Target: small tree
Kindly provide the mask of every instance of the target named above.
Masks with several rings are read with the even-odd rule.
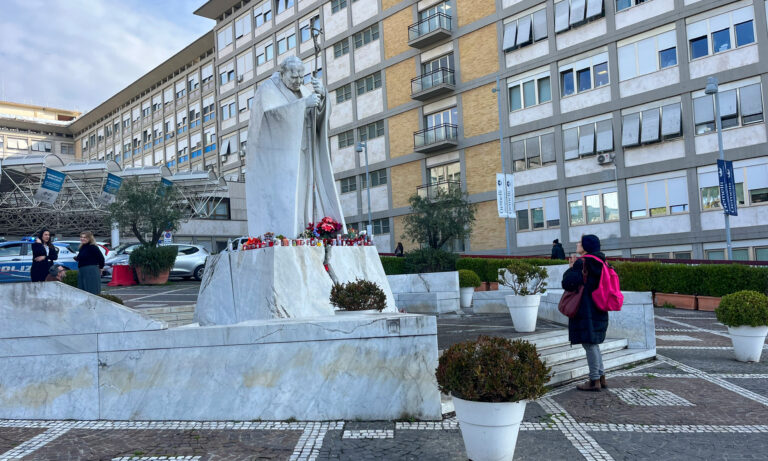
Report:
[[[413,212],[403,218],[405,232],[402,237],[418,243],[425,244],[434,249],[440,249],[448,242],[454,239],[464,239],[470,236],[475,219],[476,206],[468,201],[466,195],[457,187],[450,187],[446,188],[438,188],[435,194],[427,194],[423,197],[415,193],[408,201]]]
[[[179,193],[174,186],[168,186],[162,183],[154,184],[141,183],[135,178],[123,181],[115,200],[108,208],[108,221],[118,223],[121,230],[129,231],[145,246],[155,247],[164,231],[168,230],[172,231],[177,229],[182,216]],[[146,234],[151,236],[149,240],[145,239]]]

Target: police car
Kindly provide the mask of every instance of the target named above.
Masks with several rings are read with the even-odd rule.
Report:
[[[16,241],[9,241],[0,243],[0,283],[5,282],[19,282],[30,281],[30,271],[33,259],[31,245],[36,240],[33,236]],[[77,270],[77,262],[73,259],[76,254],[68,249],[66,244],[53,243],[59,249],[58,258],[54,263],[68,268]]]

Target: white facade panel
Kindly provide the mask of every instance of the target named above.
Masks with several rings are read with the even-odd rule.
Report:
[[[569,227],[569,241],[573,243],[581,241],[581,236],[585,234],[591,234],[598,235],[601,240],[611,238],[620,238],[620,222],[612,222],[608,223],[585,225],[573,226]]]
[[[383,89],[380,88],[373,91],[371,91],[357,97],[357,119],[360,120],[365,118],[383,112]]]
[[[557,168],[556,163],[542,167],[528,170],[520,171],[514,173],[514,182],[515,186],[524,186],[541,182],[557,180]]]
[[[607,23],[605,17],[587,24],[559,34],[556,37],[557,49],[560,50],[591,40],[606,34],[607,30]]]
[[[517,125],[553,116],[553,107],[551,102],[546,102],[548,103],[541,104],[524,109],[512,112],[509,115],[509,124],[511,128]]]
[[[646,2],[624,10],[620,11],[615,14],[616,29],[618,30],[631,25],[637,24],[648,19],[655,17],[674,10],[674,0],[655,0],[652,2]]]
[[[582,109],[599,104],[611,101],[610,85],[606,85],[597,89],[586,91],[560,99],[561,108],[561,112],[565,113]]]
[[[356,73],[377,64],[381,61],[381,52],[380,45],[383,41],[379,39],[371,42],[361,47],[354,50],[355,68]]]
[[[723,144],[724,150],[732,149],[757,144],[765,143],[767,139],[766,132],[766,126],[763,122],[742,127],[722,131]],[[708,134],[695,137],[695,142],[696,154],[701,154],[718,151],[718,146],[717,133],[714,131]]]
[[[630,236],[634,237],[647,236],[670,233],[690,232],[691,228],[690,223],[690,214],[675,215],[656,217],[651,218],[630,220]]]
[[[685,149],[684,142],[681,138],[680,140],[670,141],[632,148],[628,148],[624,150],[624,163],[627,167],[650,163],[654,163],[676,158],[681,158],[685,156]]]
[[[351,3],[352,13],[352,21],[354,26],[355,26],[374,16],[378,13],[378,0],[359,0]]]
[[[689,65],[691,79],[708,76],[746,65],[753,64],[758,62],[758,48],[756,43],[694,60]]]
[[[371,204],[371,208],[372,212],[384,211],[389,209],[388,190],[387,184],[371,188],[370,192]],[[362,207],[362,213],[367,215],[368,211],[367,200],[368,202],[367,189],[361,189]]]
[[[675,66],[664,69],[660,71],[630,79],[619,83],[619,91],[622,98],[654,90],[666,86],[677,84],[680,82],[679,71],[679,67]]]
[[[326,41],[347,30],[347,11],[344,9],[336,13],[332,13],[331,6],[331,2],[328,2],[323,6],[324,10],[324,26],[323,28]]]
[[[596,156],[590,156],[576,160],[570,160],[565,163],[565,173],[566,177],[571,177],[600,172],[609,168],[613,169],[613,164],[602,165],[597,163]]]
[[[353,169],[356,167],[355,162],[355,157],[354,146],[349,146],[339,150],[338,147],[338,138],[335,136],[330,138],[329,142],[330,146],[333,169],[334,173]]]
[[[559,228],[549,229],[515,233],[516,241],[518,247],[523,247],[543,245],[551,245],[553,240],[561,238],[561,231]]]
[[[505,61],[508,68],[528,61],[537,58],[547,55],[549,51],[549,40],[542,40],[531,45],[519,48],[505,54]]]
[[[738,216],[730,216],[730,225],[732,228],[756,226],[764,226],[768,221],[768,206],[753,206],[749,207],[738,207]],[[702,230],[720,230],[724,229],[725,224],[723,211],[719,209],[715,211],[709,211],[701,213],[700,218]]]
[[[385,136],[381,136],[376,138],[368,140],[367,143],[368,159],[369,165],[373,165],[377,163],[385,161],[386,159]],[[359,155],[359,165],[364,168],[365,162],[365,152],[361,152]]]
[[[329,97],[331,104],[331,109],[329,121],[329,125],[331,129],[353,122],[353,104],[352,100],[345,101],[340,104],[336,104],[334,95],[330,93]]]

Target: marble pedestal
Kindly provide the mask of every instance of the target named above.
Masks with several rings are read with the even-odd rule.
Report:
[[[334,309],[329,300],[331,288],[334,281],[341,283],[353,281],[357,278],[364,279],[377,283],[384,291],[387,297],[387,306],[384,312],[396,313],[395,301],[375,246],[336,247],[280,246],[252,250],[225,252],[209,257],[199,293],[194,319],[202,325],[220,325],[233,324],[248,320],[263,320],[279,318],[304,318],[333,315]],[[327,260],[328,270],[323,266]]]

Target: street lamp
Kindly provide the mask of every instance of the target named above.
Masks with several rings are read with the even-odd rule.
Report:
[[[500,77],[497,76],[496,81],[496,87],[492,88],[492,92],[497,94],[497,108],[499,123],[499,136],[501,159],[501,164],[502,174],[506,175],[503,133],[503,123],[501,99],[501,86]],[[511,255],[510,240],[510,217],[505,217],[506,254]]]
[[[364,152],[365,154],[366,183],[367,189],[368,217],[368,224],[366,229],[368,238],[372,240],[373,236],[372,220],[371,213],[371,203],[370,190],[371,186],[369,173],[369,169],[367,149],[367,142],[363,141],[358,143],[355,149],[356,153]]]
[[[716,77],[708,77],[705,90],[705,94],[710,95],[714,95],[715,105],[715,119],[717,135],[718,139],[719,159],[724,160],[721,119],[720,114],[720,104],[718,88],[718,81]],[[733,260],[729,214],[725,212],[725,208],[724,204],[720,204],[723,206],[725,222],[727,253],[728,260]]]

